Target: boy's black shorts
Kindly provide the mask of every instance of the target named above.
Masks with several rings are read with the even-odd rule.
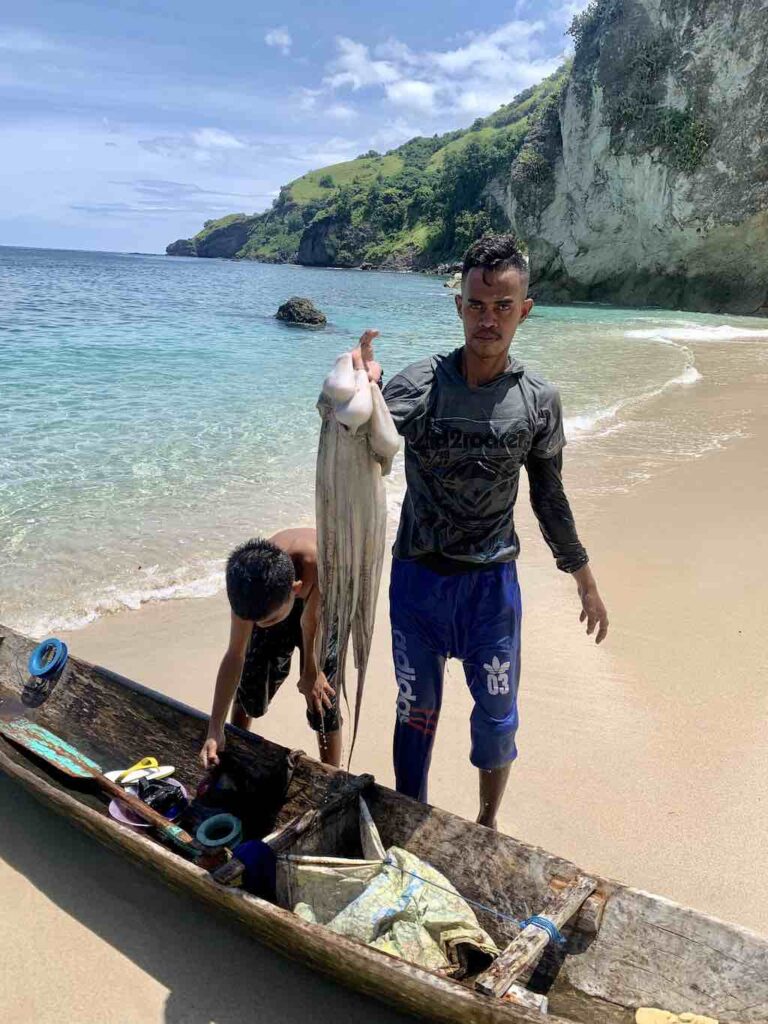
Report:
[[[289,673],[293,651],[298,647],[303,669],[303,642],[301,624],[304,602],[297,598],[289,617],[266,630],[254,625],[235,701],[241,705],[249,716],[258,718],[265,714],[273,698]],[[332,698],[332,708],[324,708],[323,714],[307,709],[307,719],[312,729],[319,732],[332,732],[338,730],[342,723],[338,708],[338,694]],[[323,670],[330,684],[334,686],[337,664],[337,639],[334,633]]]

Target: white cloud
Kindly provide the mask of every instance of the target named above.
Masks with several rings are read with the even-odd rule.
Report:
[[[246,148],[245,144],[228,132],[215,128],[203,128],[196,131],[192,134],[192,138],[196,146],[205,150],[216,150],[239,149]]]
[[[287,146],[286,158],[292,163],[304,165],[307,169],[325,166],[353,159],[363,148],[361,141],[335,136],[329,139],[308,145],[303,141],[298,141]]]
[[[385,85],[402,77],[391,62],[373,59],[367,46],[345,37],[337,37],[337,46],[340,52],[336,60],[331,64],[330,69],[333,73],[323,81],[332,88],[348,85],[355,90],[368,86]]]
[[[269,30],[264,36],[264,40],[267,45],[279,49],[285,56],[289,55],[293,41],[291,35],[285,27],[280,27]]]
[[[443,71],[449,74],[459,74],[470,71],[478,71],[484,77],[497,77],[497,67],[506,67],[513,58],[528,57],[536,47],[535,37],[541,33],[545,26],[542,21],[530,22],[516,20],[505,24],[489,34],[473,34],[471,40],[466,46],[449,51],[428,53],[427,58]]]
[[[377,57],[407,65],[416,65],[419,61],[419,57],[404,43],[394,38],[390,38],[385,43],[377,45],[374,51]]]
[[[424,81],[406,79],[386,85],[386,96],[395,105],[423,112],[432,112],[435,104],[436,85]]]
[[[340,103],[332,105],[325,110],[325,115],[335,120],[342,121],[350,121],[354,119],[358,116],[358,112],[352,107],[346,104]]]
[[[376,150],[383,151],[393,148],[415,137],[426,134],[420,126],[402,118],[397,118],[393,121],[390,121],[382,128],[373,134],[369,139],[368,145]]]
[[[590,0],[566,0],[549,15],[549,20],[555,23],[563,24],[565,28],[569,27],[573,18],[584,11],[589,4]]]
[[[445,128],[462,122],[458,115],[477,117],[490,113],[522,91],[552,73],[565,59],[565,42],[558,53],[552,54],[551,33],[554,16],[563,19],[570,12],[583,8],[587,0],[561,0],[554,13],[546,19],[526,20],[517,16],[486,33],[467,33],[458,45],[439,50],[416,51],[393,37],[371,49],[367,44],[345,37],[337,37],[337,56],[330,64],[323,85],[326,92],[345,89],[380,88],[386,104],[430,118],[433,127]],[[521,0],[514,8],[516,13],[522,13]]]
[[[299,106],[301,110],[310,111],[316,109],[317,100],[323,93],[323,89],[317,89],[301,88],[299,95]]]

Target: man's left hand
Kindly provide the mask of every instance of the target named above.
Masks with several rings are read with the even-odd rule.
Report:
[[[609,623],[607,610],[598,592],[597,585],[589,565],[586,565],[572,574],[576,580],[582,608],[579,619],[581,623],[587,622],[586,635],[592,635],[597,627],[596,643],[600,644],[607,635]]]

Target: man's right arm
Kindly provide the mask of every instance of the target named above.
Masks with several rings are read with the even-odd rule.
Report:
[[[232,614],[228,648],[220,664],[215,687],[213,703],[206,740],[199,754],[204,768],[218,764],[219,759],[218,754],[225,748],[225,739],[224,728],[231,704],[240,681],[246,653],[252,632],[252,624]]]

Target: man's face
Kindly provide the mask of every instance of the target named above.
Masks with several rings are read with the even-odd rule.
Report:
[[[291,593],[289,599],[283,604],[268,613],[264,618],[257,620],[255,624],[260,628],[268,628],[277,624],[285,620],[290,614],[293,608],[295,600],[295,594]]]
[[[472,268],[464,279],[461,294],[456,296],[457,311],[463,323],[466,347],[480,359],[493,359],[507,352],[518,326],[528,315],[533,305],[533,300],[526,298],[527,282],[526,277],[513,269],[492,272],[481,268]]]

